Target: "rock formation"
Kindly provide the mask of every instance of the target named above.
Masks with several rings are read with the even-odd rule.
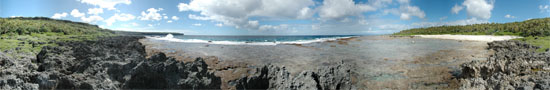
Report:
[[[319,68],[316,72],[314,71],[304,71],[300,73],[293,76],[289,73],[285,67],[280,67],[272,65],[267,65],[260,68],[257,68],[253,74],[249,76],[235,81],[239,83],[236,85],[237,89],[265,89],[288,90],[310,90],[314,89],[323,90],[349,90],[353,88],[351,82],[351,67],[342,62],[334,66],[323,67]]]
[[[28,58],[15,58],[6,55],[0,52],[0,89],[102,89],[220,89],[222,80],[213,74],[217,71],[209,69],[203,58],[197,58],[191,62],[183,62],[167,56],[163,53],[156,53],[147,58],[144,46],[138,40],[143,37],[125,36],[118,36],[114,37],[105,37],[95,41],[63,42],[58,42],[59,46],[52,47],[48,46],[42,48],[41,52],[34,57]],[[339,89],[351,89],[350,70],[350,66],[342,63],[335,66],[324,67],[320,68],[316,71],[305,71],[292,77],[285,67],[280,67],[272,65],[266,65],[250,72],[251,76],[243,76],[242,78],[229,82],[239,89],[328,89],[332,90]]]
[[[462,84],[460,89],[466,89],[470,90],[473,89],[477,90],[490,89],[496,90],[509,89],[528,89],[526,90],[535,89],[546,90],[550,89],[550,52],[536,53],[535,51],[538,47],[523,43],[519,41],[498,41],[494,42],[488,43],[489,47],[488,48],[496,52],[485,61],[473,61],[469,63],[466,63],[461,66],[463,72],[459,78]]]

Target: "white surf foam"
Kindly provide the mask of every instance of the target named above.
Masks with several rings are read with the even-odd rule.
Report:
[[[354,36],[344,37],[337,37],[325,38],[321,38],[309,40],[303,40],[289,41],[285,41],[267,42],[254,42],[236,41],[212,41],[197,39],[182,39],[174,38],[172,34],[169,34],[164,37],[158,37],[160,36],[154,37],[145,36],[148,38],[156,40],[161,40],[173,42],[195,43],[203,43],[212,44],[231,45],[269,45],[288,44],[305,44],[318,42],[322,42],[336,40],[340,39],[349,38],[353,37]]]

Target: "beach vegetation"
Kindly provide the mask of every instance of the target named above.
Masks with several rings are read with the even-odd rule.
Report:
[[[14,56],[10,54],[25,53],[36,54],[40,51],[43,46],[57,46],[57,42],[79,41],[88,40],[94,40],[98,37],[107,36],[111,36],[116,35],[112,31],[107,29],[103,29],[95,25],[79,22],[74,22],[66,20],[62,20],[52,19],[45,17],[18,17],[14,18],[0,18],[0,52],[10,52],[9,55]]]
[[[467,25],[445,26],[417,28],[405,30],[392,34],[395,35],[436,35],[441,34],[464,35],[498,35],[496,36],[504,35],[521,36],[526,38],[520,39],[514,39],[517,40],[521,40],[533,45],[542,47],[538,51],[544,51],[550,47],[550,42],[549,38],[550,34],[550,18],[539,18],[537,19],[532,19],[524,21],[519,22],[501,23],[490,23]]]

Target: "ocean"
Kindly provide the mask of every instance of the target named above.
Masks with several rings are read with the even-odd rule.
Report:
[[[169,34],[165,36],[145,36],[148,38],[152,39],[169,41],[173,42],[196,43],[220,44],[225,45],[267,45],[288,44],[305,44],[317,42],[321,42],[346,38],[356,37],[356,35],[305,35],[283,36],[220,36],[198,35],[175,35]]]

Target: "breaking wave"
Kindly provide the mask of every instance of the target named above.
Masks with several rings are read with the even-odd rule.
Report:
[[[340,39],[349,38],[353,37],[354,36],[339,37],[321,38],[312,39],[306,40],[301,40],[287,41],[283,41],[265,42],[258,42],[240,41],[213,41],[198,39],[185,39],[173,38],[175,37],[171,34],[169,34],[163,37],[158,36],[154,37],[146,36],[147,38],[157,40],[162,40],[171,42],[175,42],[194,43],[201,43],[212,44],[231,45],[269,45],[288,44],[304,44],[320,42],[331,41]]]

